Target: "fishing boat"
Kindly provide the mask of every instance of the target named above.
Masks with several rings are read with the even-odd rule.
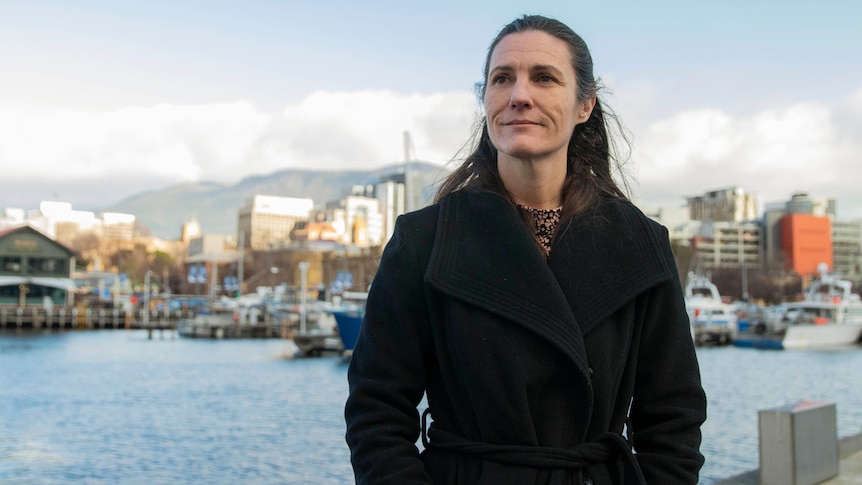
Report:
[[[716,286],[708,277],[689,272],[685,289],[685,305],[690,321],[692,337],[697,345],[715,344],[720,345],[730,344],[736,336],[737,328],[736,315],[732,306],[723,301]]]
[[[858,344],[862,335],[862,300],[859,295],[852,292],[852,283],[829,273],[826,265],[822,263],[818,267],[819,276],[813,280],[806,291],[803,300],[785,304],[781,318],[768,328],[767,334],[763,336],[740,339],[734,344],[741,347],[750,347],[784,349],[815,348],[827,348],[847,346]]]

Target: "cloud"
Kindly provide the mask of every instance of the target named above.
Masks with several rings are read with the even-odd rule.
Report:
[[[464,92],[424,95],[402,95],[386,91],[366,91],[347,93],[314,93],[296,106],[288,106],[281,115],[283,126],[281,143],[286,143],[289,151],[315,160],[315,166],[330,168],[350,168],[376,166],[404,160],[404,131],[409,132],[414,147],[413,154],[417,159],[438,163],[447,162],[468,136],[475,110],[475,102],[472,94]]]
[[[221,173],[225,167],[240,166],[245,147],[254,141],[270,117],[256,111],[247,103],[197,106],[158,105],[148,108],[133,107],[107,112],[61,111],[52,113],[24,114],[6,111],[0,113],[0,130],[4,135],[0,147],[0,165],[16,168],[7,175],[11,181],[41,180],[86,181],[96,177],[113,176],[118,179],[153,176],[182,181],[205,179],[208,172]]]
[[[262,112],[247,102],[200,105],[159,105],[98,112],[62,111],[47,113],[24,113],[0,109],[0,166],[6,168],[0,187],[4,193],[0,204],[22,207],[13,196],[13,183],[18,194],[38,192],[42,199],[54,194],[80,199],[82,193],[103,192],[110,203],[124,196],[181,182],[204,181],[235,183],[245,176],[298,167],[321,169],[366,169],[404,160],[404,131],[410,131],[417,159],[443,164],[450,159],[467,138],[476,104],[471,93],[461,92],[426,95],[405,95],[387,91],[317,92],[275,114]],[[117,194],[119,187],[133,192]],[[29,200],[27,206],[39,203]]]
[[[403,94],[387,91],[327,92],[320,91],[270,114],[244,102],[198,105],[159,105],[107,111],[61,111],[50,113],[28,113],[0,110],[0,165],[5,169],[0,183],[0,205],[29,208],[48,198],[96,205],[98,195],[106,205],[133,194],[182,182],[207,181],[229,184],[249,175],[264,174],[287,168],[344,169],[371,168],[404,160],[404,131],[409,131],[416,159],[442,164],[448,162],[468,139],[478,108],[474,95],[467,91],[433,94]],[[631,163],[636,199],[646,204],[682,205],[686,197],[726,186],[739,186],[768,202],[786,200],[795,192],[838,197],[839,217],[862,218],[862,203],[856,175],[862,146],[862,89],[834,104],[799,102],[740,114],[709,108],[669,112],[661,110],[660,99],[648,85],[616,88],[612,105],[632,132],[634,145]]]
[[[705,109],[683,111],[634,130],[635,143],[633,161],[637,171],[637,199],[682,205],[685,197],[728,186],[738,186],[768,202],[788,200],[793,193],[806,192],[815,197],[830,196],[838,198],[839,217],[862,218],[862,200],[858,195],[858,183],[854,176],[862,148],[862,139],[854,135],[862,124],[862,89],[835,105],[802,102],[749,114],[735,116],[721,110]]]
[[[181,181],[207,180],[230,181],[245,175],[263,173],[288,167],[308,167],[330,169],[367,168],[403,160],[403,132],[409,130],[418,159],[441,163],[447,161],[467,137],[476,110],[472,95],[466,92],[425,95],[402,95],[386,91],[345,93],[318,92],[274,115],[261,112],[246,102],[191,106],[159,105],[148,108],[134,107],[108,112],[65,111],[45,114],[26,114],[0,110],[0,163],[18,168],[11,175],[15,181],[39,177],[86,180],[107,173],[128,173],[131,169],[139,173],[168,174]]]

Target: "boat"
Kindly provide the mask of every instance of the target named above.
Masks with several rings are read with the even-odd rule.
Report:
[[[365,304],[368,294],[364,292],[344,292],[341,296],[341,301],[328,310],[335,319],[343,347],[342,354],[345,358],[349,358],[354,350],[358,337],[365,311]]]
[[[689,272],[685,289],[685,304],[691,327],[692,338],[697,345],[715,344],[720,345],[726,345],[731,343],[737,334],[737,324],[735,311],[731,305],[723,301],[716,286],[708,277]]]
[[[325,310],[329,305],[323,305],[319,302],[310,302],[308,311],[304,315],[304,322],[301,307],[298,311],[299,328],[288,334],[298,349],[300,356],[318,356],[328,353],[340,354],[343,349],[342,341],[337,331],[334,316]]]
[[[741,347],[748,347],[782,349],[827,348],[850,346],[858,344],[862,335],[862,300],[859,295],[852,292],[852,283],[829,273],[827,266],[822,263],[818,267],[819,276],[812,281],[801,301],[787,303],[783,305],[781,318],[776,320],[769,326],[765,335],[740,339],[734,344]]]
[[[184,319],[180,320],[177,326],[178,336],[190,338],[215,338],[217,339],[234,337],[236,327],[233,313],[220,313],[200,313],[189,319]]]

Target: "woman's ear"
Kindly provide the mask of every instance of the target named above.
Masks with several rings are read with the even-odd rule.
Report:
[[[596,103],[596,97],[591,97],[581,103],[578,108],[578,112],[576,116],[576,120],[577,124],[585,123],[589,118],[594,107]]]

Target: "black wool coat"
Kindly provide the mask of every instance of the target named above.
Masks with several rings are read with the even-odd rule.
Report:
[[[462,190],[427,208],[400,217],[369,293],[365,316],[348,372],[350,392],[345,409],[348,442],[357,483],[426,484],[696,484],[702,463],[700,427],[706,417],[706,403],[679,280],[665,229],[627,202],[609,198],[561,225],[548,258],[543,255],[512,204],[496,195]],[[421,421],[417,408],[425,393],[430,410],[429,443],[421,454],[416,447]],[[625,427],[631,435],[632,454],[621,439]]]

